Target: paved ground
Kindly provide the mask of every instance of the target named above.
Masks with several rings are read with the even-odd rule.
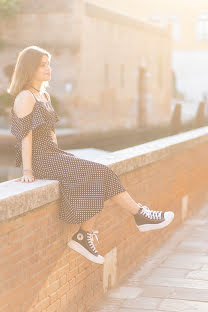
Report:
[[[208,312],[208,204],[194,217],[189,218],[179,230],[168,241],[162,248],[150,258],[147,258],[143,265],[140,267],[116,288],[110,290],[103,299],[92,311],[97,312],[155,312],[159,311],[178,312]]]

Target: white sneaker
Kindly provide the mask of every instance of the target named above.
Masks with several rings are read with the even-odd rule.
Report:
[[[174,218],[174,212],[170,211],[166,212],[150,210],[147,206],[144,206],[139,203],[137,204],[140,208],[137,213],[138,214],[134,215],[135,220],[137,228],[142,232],[159,229],[163,228],[170,224]]]
[[[94,231],[91,233],[87,231],[84,231],[80,226],[80,229],[73,235],[71,240],[68,242],[68,246],[79,253],[85,257],[89,260],[95,263],[102,264],[104,263],[104,257],[100,256],[94,245],[94,240],[93,236],[95,236],[98,242],[98,239],[96,233],[98,233],[98,231]]]

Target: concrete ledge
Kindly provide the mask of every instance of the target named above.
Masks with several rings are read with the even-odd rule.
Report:
[[[54,180],[36,180],[32,183],[27,183],[15,182],[15,180],[12,180],[0,183],[0,222],[4,221],[13,217],[15,217],[24,213],[32,210],[36,208],[52,202],[58,200],[60,195],[59,192],[58,181]]]
[[[110,153],[102,157],[97,157],[94,161],[104,164],[109,167],[118,175],[126,174],[129,172],[166,158],[175,154],[193,147],[198,144],[208,141],[208,127],[203,127],[176,135],[160,139],[136,146]],[[57,180],[37,180],[32,183],[23,183],[12,180],[0,183],[0,222],[19,215],[51,202],[59,199],[59,185]]]
[[[159,139],[149,142],[132,147],[116,151],[105,157],[102,161],[102,163],[107,165],[113,169],[118,175],[120,175],[135,169],[163,159],[172,155],[186,150],[193,147],[198,144],[208,141],[208,127],[203,127],[175,135]]]

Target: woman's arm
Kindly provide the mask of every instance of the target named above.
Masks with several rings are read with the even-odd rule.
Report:
[[[30,92],[26,91],[22,91],[16,98],[14,104],[14,110],[17,116],[20,118],[24,117],[32,112],[35,102],[35,101],[33,97]],[[22,140],[22,158],[23,170],[26,169],[32,169],[32,129]],[[26,171],[22,174],[30,175],[33,175],[31,171]]]
[[[22,140],[22,158],[23,170],[26,169],[32,169],[32,129]],[[23,174],[32,175],[32,171],[24,171]]]

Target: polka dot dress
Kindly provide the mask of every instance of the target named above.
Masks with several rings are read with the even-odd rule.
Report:
[[[73,154],[61,150],[53,139],[51,131],[55,131],[54,127],[59,118],[48,99],[47,103],[50,108],[46,107],[45,102],[40,101],[35,97],[36,101],[32,112],[20,119],[11,108],[11,132],[16,138],[16,167],[20,167],[22,160],[22,156],[21,152],[22,148],[21,141],[32,129],[32,168],[34,172],[34,177],[38,179],[50,179],[59,181],[60,201],[59,218],[68,223],[75,224],[79,224],[91,218],[103,209],[105,201],[119,193],[126,191],[119,178],[110,168],[105,165],[77,157]]]

